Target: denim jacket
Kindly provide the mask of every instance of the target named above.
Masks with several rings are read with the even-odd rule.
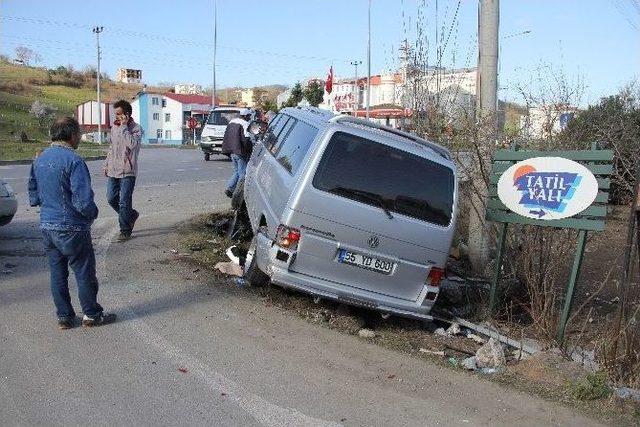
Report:
[[[42,229],[64,231],[85,231],[90,230],[91,225],[98,215],[98,209],[94,201],[94,195],[91,185],[90,173],[84,160],[74,151],[72,147],[63,143],[54,143],[33,161],[28,184],[29,201],[31,206],[40,206],[40,225]]]

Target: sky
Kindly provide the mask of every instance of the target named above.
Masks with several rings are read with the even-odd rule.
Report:
[[[144,82],[150,85],[162,82],[212,84],[214,2],[217,2],[217,87],[281,84],[288,85],[312,76],[325,77],[331,65],[337,78],[354,76],[353,60],[362,60],[358,75],[366,75],[367,55],[367,0],[246,0],[242,2],[231,0],[134,0],[115,2],[92,0],[0,0],[0,53],[13,57],[17,46],[27,46],[38,53],[46,67],[71,64],[78,69],[96,64],[96,40],[91,28],[101,25],[102,70],[113,77],[118,67],[142,69]],[[583,107],[613,93],[640,76],[640,0],[502,0],[500,6],[500,99],[522,102],[519,88],[525,87],[532,92],[545,92],[541,82],[562,74],[571,86],[585,86],[579,102]],[[436,32],[443,50],[442,65],[448,67],[475,67],[477,60],[478,0],[371,0],[371,73],[376,74],[398,66],[400,42],[406,38],[415,45],[417,39],[429,43],[428,53],[435,64]],[[418,35],[417,25],[425,30]]]

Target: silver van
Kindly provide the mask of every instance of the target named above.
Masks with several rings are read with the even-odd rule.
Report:
[[[253,285],[268,283],[293,288],[321,297],[404,316],[426,318],[437,297],[455,228],[457,207],[457,173],[448,151],[440,146],[407,133],[349,116],[338,116],[316,107],[284,108],[271,122],[261,141],[256,144],[247,168],[243,191],[244,205],[254,234],[244,266],[245,278]]]

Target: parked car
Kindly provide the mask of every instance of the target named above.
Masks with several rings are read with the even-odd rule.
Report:
[[[9,223],[13,218],[17,210],[17,199],[13,190],[11,186],[4,180],[0,179],[0,226],[3,226]]]
[[[239,117],[239,112],[245,108],[239,107],[217,107],[210,112],[202,131],[200,147],[204,155],[204,160],[209,161],[212,154],[221,154],[222,142],[227,124],[235,118]],[[252,110],[252,121],[256,116],[257,112]]]
[[[272,120],[261,141],[255,145],[242,188],[242,211],[247,215],[254,234],[244,265],[244,276],[251,284],[260,285],[270,281],[277,285],[294,288],[318,296],[394,314],[426,319],[437,297],[456,224],[458,184],[456,168],[447,150],[436,144],[398,130],[348,116],[335,116],[330,112],[310,107],[285,108]]]

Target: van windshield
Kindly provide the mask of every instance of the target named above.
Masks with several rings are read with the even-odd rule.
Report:
[[[342,132],[336,132],[328,144],[313,181],[315,188],[369,205],[381,208],[385,213],[394,212],[442,226],[448,226],[451,221],[454,193],[454,175],[450,168],[410,153],[363,138]]]
[[[212,125],[216,125],[225,126],[233,119],[239,117],[239,112],[235,110],[217,110],[211,112],[208,117],[207,124]]]

